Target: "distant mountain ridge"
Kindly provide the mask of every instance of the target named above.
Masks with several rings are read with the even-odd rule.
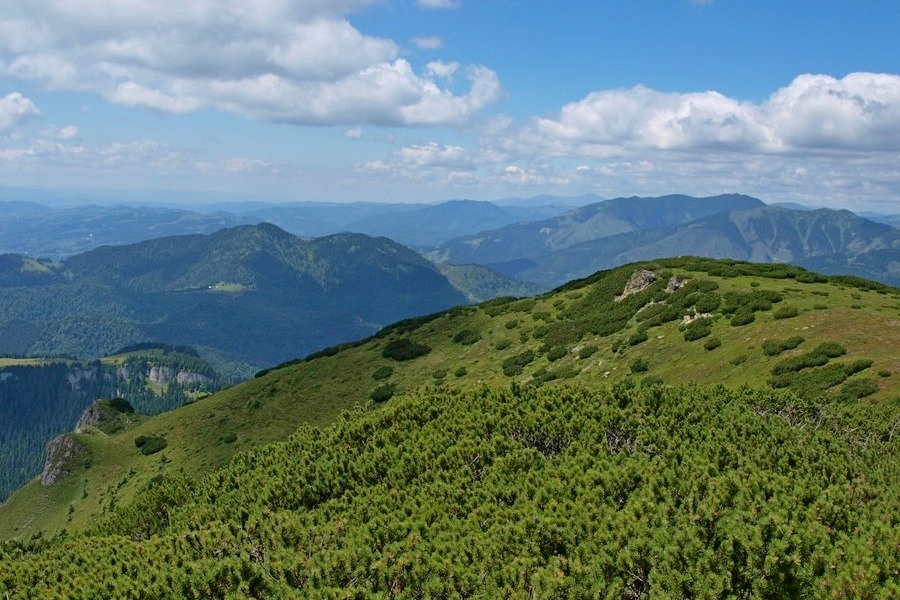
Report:
[[[515,225],[454,240],[426,254],[434,260],[444,262],[473,262],[486,265],[509,276],[550,286],[603,269],[635,261],[662,257],[688,255],[767,262],[787,262],[836,274],[855,274],[894,285],[900,284],[900,231],[888,225],[872,222],[847,211],[820,209],[801,211],[767,205],[748,196],[727,195],[709,198],[674,196],[647,199],[621,198],[574,210],[554,219]]]
[[[501,227],[516,222],[544,218],[566,211],[565,205],[503,206],[484,201],[452,200],[436,204],[346,203],[297,203],[293,204],[227,203],[180,208],[152,206],[90,205],[60,208],[25,201],[0,201],[0,249],[0,253],[13,253],[58,260],[104,245],[125,245],[172,235],[209,234],[224,228],[269,222],[296,235],[315,237],[348,232],[363,233],[374,237],[385,236],[405,245],[428,247],[487,228]]]
[[[511,225],[497,230],[485,231],[448,242],[427,255],[440,262],[492,264],[515,260],[535,258],[585,242],[624,233],[683,224],[708,215],[764,206],[762,201],[742,195],[725,195],[708,198],[696,198],[680,195],[673,195],[657,198],[618,198],[599,202],[571,210],[554,218]]]
[[[27,254],[34,257],[64,258],[103,245],[122,245],[163,236],[212,233],[220,229],[259,221],[254,219],[221,212],[206,214],[174,208],[116,206],[86,206],[58,209],[26,202],[0,202],[0,213],[6,216],[0,223],[0,253]]]

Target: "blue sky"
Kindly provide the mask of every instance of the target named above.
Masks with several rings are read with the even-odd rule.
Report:
[[[94,189],[206,191],[257,196],[262,199],[412,201],[560,194],[630,195],[748,193],[767,200],[900,213],[900,1],[671,0],[279,0],[0,0],[0,185]]]

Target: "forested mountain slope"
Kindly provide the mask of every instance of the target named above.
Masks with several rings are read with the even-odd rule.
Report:
[[[552,584],[546,578],[560,570],[558,585],[597,585],[604,590],[645,584],[670,591],[679,568],[717,589],[764,591],[766,585],[830,585],[840,589],[882,590],[896,545],[897,473],[900,290],[861,280],[817,276],[794,267],[674,258],[614,269],[533,299],[499,300],[395,324],[368,340],[320,352],[114,435],[91,433],[70,436],[90,458],[90,468],[75,468],[70,478],[47,488],[33,481],[0,507],[0,534],[21,539],[66,527],[73,537],[33,549],[7,547],[6,560],[17,559],[4,584],[17,591],[36,584],[28,573],[39,564],[61,572],[87,546],[102,549],[118,543],[125,571],[154,591],[155,571],[128,558],[133,552],[170,565],[180,557],[194,575],[175,569],[167,583],[178,591],[241,589],[285,593],[288,587],[320,591],[356,585],[386,593],[395,579],[401,589],[512,590]],[[400,573],[397,564],[430,564],[451,549],[453,539],[474,551],[474,565],[524,565],[473,585],[460,562]],[[691,548],[691,562],[716,568],[673,567],[664,551],[676,531],[686,531],[678,549]],[[524,537],[503,533],[506,521],[524,523],[543,514],[551,519]],[[453,444],[421,445],[418,427],[452,432]],[[755,387],[758,392],[668,388],[689,382]],[[500,547],[443,519],[447,512],[483,529]],[[643,540],[653,551],[621,555],[623,539]],[[866,480],[866,499],[847,516],[855,484]],[[99,563],[97,585],[127,585]],[[317,431],[356,404],[362,412],[323,432]],[[163,450],[146,456],[136,441],[164,439]],[[316,537],[317,555],[285,565]],[[679,524],[705,514],[715,519],[687,531]],[[855,558],[828,572],[829,557],[842,553]],[[226,561],[204,562],[216,548],[229,547]],[[594,506],[589,529],[579,526],[583,506]],[[508,498],[514,513],[496,512],[498,498]],[[649,499],[669,516],[673,522],[654,518]],[[262,447],[290,435],[301,427],[288,446]],[[217,473],[236,453],[261,447]],[[359,530],[357,508],[371,511]],[[812,457],[832,462],[827,469],[812,466]],[[385,485],[397,489],[397,497],[381,498]],[[804,517],[789,507],[799,504],[814,512]],[[197,540],[193,551],[171,540]],[[422,455],[399,450],[420,443]],[[733,556],[716,550],[739,543]],[[91,538],[76,533],[94,522]],[[615,481],[631,481],[617,496]],[[610,472],[605,456],[624,470]],[[457,479],[470,472],[483,479]],[[430,383],[440,389],[415,392]]]
[[[455,288],[432,264],[410,250],[387,239],[354,234],[343,234],[309,240],[299,238],[269,224],[226,229],[211,235],[175,236],[127,246],[101,247],[57,263],[16,256],[0,257],[0,353],[39,355],[65,354],[83,358],[102,356],[130,344],[151,341],[198,347],[204,356],[239,375],[336,343],[367,335],[400,318],[432,312],[466,302],[465,294]]]

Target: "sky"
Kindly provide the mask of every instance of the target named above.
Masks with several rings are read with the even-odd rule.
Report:
[[[457,0],[0,0],[0,186],[95,190],[153,190],[170,199],[182,192],[209,192],[271,200],[430,202],[454,198],[491,199],[542,194],[607,196],[744,193],[764,200],[900,214],[900,0],[883,0]]]

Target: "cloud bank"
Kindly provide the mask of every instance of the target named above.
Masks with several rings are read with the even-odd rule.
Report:
[[[596,91],[550,115],[518,122],[508,117],[498,117],[480,129],[469,147],[450,146],[434,141],[406,145],[386,159],[358,165],[358,169],[409,184],[433,182],[457,186],[456,193],[486,196],[544,193],[574,194],[591,192],[603,195],[663,194],[675,191],[704,195],[733,191],[753,194],[769,201],[791,201],[830,206],[862,206],[897,213],[896,199],[900,193],[900,76],[874,73],[853,73],[843,77],[803,74],[759,103],[746,102],[713,91],[682,93],[663,92],[643,87]]]
[[[114,103],[172,113],[185,113],[212,106],[252,118],[299,124],[460,125],[500,97],[500,83],[495,73],[486,67],[470,66],[462,70],[469,87],[461,91],[427,73],[416,73],[408,61],[400,57],[400,48],[391,40],[365,35],[351,25],[344,15],[366,7],[374,0],[238,0],[175,2],[161,0],[30,0],[26,2],[3,0],[0,21],[0,75],[35,81],[49,89],[98,92]],[[449,2],[426,2],[429,8],[445,7]]]

